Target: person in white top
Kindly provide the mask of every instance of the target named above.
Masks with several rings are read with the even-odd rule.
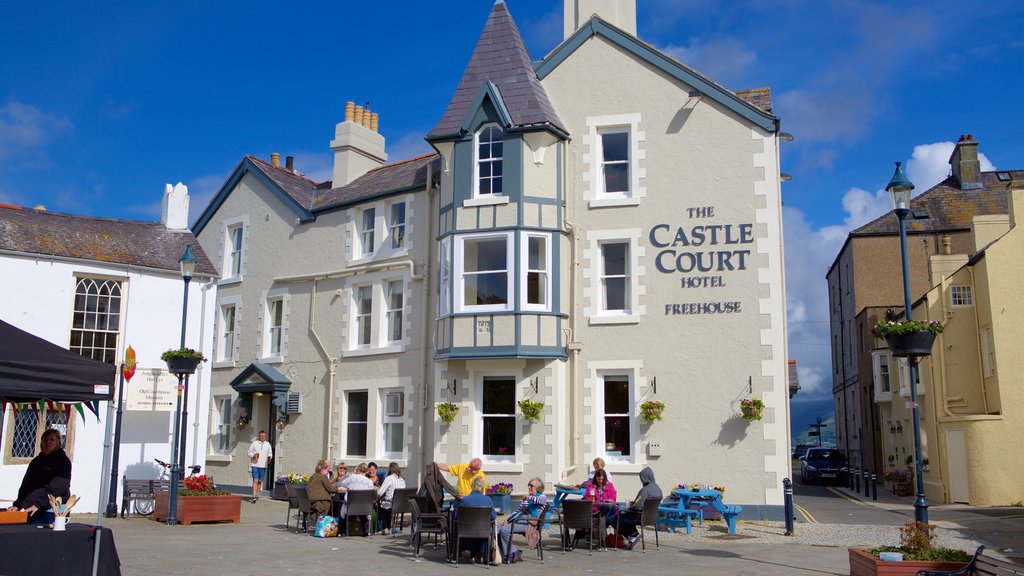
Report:
[[[267,436],[266,432],[261,430],[258,435],[258,439],[253,441],[250,445],[247,453],[251,461],[251,467],[253,482],[253,497],[251,502],[255,503],[258,501],[262,483],[264,482],[266,474],[267,465],[273,458],[273,452],[270,443],[266,441]]]
[[[605,462],[602,458],[598,457],[593,460],[593,468],[588,474],[588,479],[586,483],[589,483],[593,481],[594,473],[599,469],[605,470],[606,475],[608,483],[612,483],[612,479],[610,474],[605,468]]]
[[[345,493],[345,503],[341,509],[341,517],[347,516],[347,492],[350,490],[374,490],[373,482],[366,476],[368,468],[364,462],[356,466],[355,473],[344,478],[337,487],[339,492]],[[368,529],[367,533],[371,533]]]
[[[395,490],[406,488],[406,482],[402,477],[399,465],[395,462],[390,462],[388,469],[388,474],[377,491],[379,499],[379,504],[378,517],[382,529],[380,534],[386,534],[392,531],[392,507]]]

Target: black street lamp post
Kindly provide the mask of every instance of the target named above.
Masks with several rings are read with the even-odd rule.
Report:
[[[900,243],[905,311],[905,320],[912,321],[912,313],[906,232],[906,218],[910,211],[910,195],[915,186],[905,175],[901,167],[901,162],[897,162],[894,174],[886,189],[890,196],[894,210],[899,222]],[[917,493],[914,505],[915,521],[928,524],[927,502],[924,493],[924,486],[922,474],[920,428],[917,389],[917,359],[911,355],[908,359],[909,369],[909,383],[912,411],[916,489]]]
[[[179,443],[179,434],[181,430],[181,420],[182,392],[187,381],[187,374],[177,373],[178,382],[177,397],[174,425],[171,448],[171,479],[167,517],[167,525],[174,525],[178,523],[176,516],[176,507],[179,483],[181,475],[181,467],[178,459],[174,457],[174,452]],[[180,345],[179,349],[184,349],[187,317],[188,287],[196,266],[197,260],[192,253],[190,245],[187,245],[185,251],[179,261],[182,276],[184,283],[184,291]]]

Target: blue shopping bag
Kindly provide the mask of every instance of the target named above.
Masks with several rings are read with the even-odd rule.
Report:
[[[318,519],[314,535],[316,537],[334,537],[338,535],[339,525],[338,518],[331,516],[322,516]]]

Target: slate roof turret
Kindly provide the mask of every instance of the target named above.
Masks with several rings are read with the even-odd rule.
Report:
[[[460,82],[442,118],[427,136],[428,141],[461,135],[464,122],[485,81],[490,81],[496,88],[512,120],[512,127],[550,126],[561,132],[566,132],[535,72],[527,50],[517,27],[504,3],[500,0],[494,6]]]

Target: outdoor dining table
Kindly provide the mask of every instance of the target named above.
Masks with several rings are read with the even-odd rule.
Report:
[[[672,495],[678,498],[676,505],[664,504],[658,510],[663,512],[676,513],[678,517],[675,521],[664,522],[673,525],[677,522],[684,523],[687,527],[687,533],[689,533],[689,517],[695,515],[697,511],[690,511],[690,504],[696,501],[705,501],[721,513],[728,526],[729,534],[735,534],[736,526],[736,517],[740,515],[743,507],[736,505],[726,505],[722,500],[722,493],[718,490],[707,488],[695,490],[687,488],[678,488],[672,491]]]
[[[120,576],[120,563],[112,531],[108,528],[97,528],[87,524],[72,523],[67,525],[65,531],[57,531],[37,525],[0,525],[0,574],[12,576],[50,574],[73,576],[86,576],[91,575],[97,530],[102,532],[98,570],[98,574],[105,576]]]

